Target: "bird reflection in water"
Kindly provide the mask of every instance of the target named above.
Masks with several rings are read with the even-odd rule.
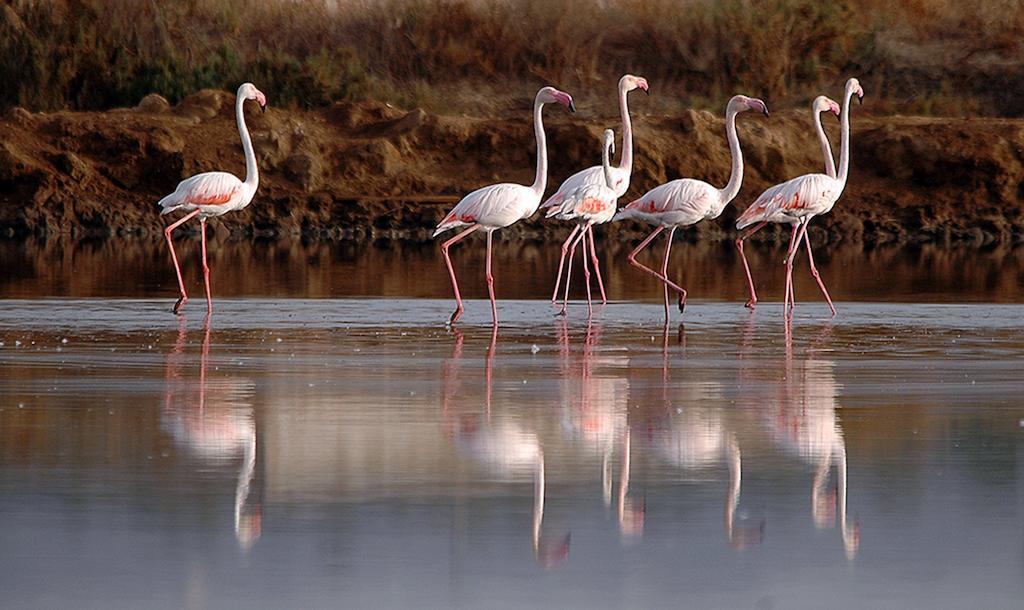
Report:
[[[162,427],[173,437],[174,443],[205,464],[226,464],[242,458],[235,489],[234,510],[234,533],[242,551],[248,551],[260,537],[262,529],[262,502],[250,502],[251,489],[256,469],[257,437],[253,405],[254,384],[251,379],[223,376],[212,380],[208,379],[210,340],[210,316],[205,316],[203,327],[203,336],[199,364],[198,383],[184,374],[185,363],[189,360],[185,354],[187,334],[185,317],[180,318],[176,341],[166,360],[166,384],[164,406],[161,416]]]
[[[774,444],[813,468],[810,507],[814,526],[819,529],[834,528],[838,511],[840,533],[844,551],[848,559],[856,558],[860,542],[860,527],[855,518],[851,523],[847,513],[847,453],[843,430],[837,416],[839,387],[834,375],[834,362],[821,356],[833,330],[831,325],[826,325],[804,350],[800,358],[795,357],[790,322],[785,320],[785,360],[775,399],[770,399],[763,405],[762,418]],[[832,468],[836,470],[836,485],[829,488]]]
[[[533,475],[533,499],[531,539],[535,560],[546,568],[557,566],[569,558],[570,533],[550,539],[543,535],[542,527],[544,517],[546,485],[544,452],[537,434],[505,413],[492,414],[493,373],[497,344],[497,326],[493,326],[485,359],[484,382],[485,390],[484,413],[456,413],[453,401],[458,394],[464,337],[461,329],[452,327],[455,342],[451,359],[444,364],[442,375],[442,407],[446,430],[460,453],[486,468],[501,480],[515,481]]]
[[[674,384],[670,377],[670,327],[663,327],[661,384],[654,384],[641,380],[630,384],[630,400],[646,410],[647,416],[645,420],[647,436],[654,450],[661,458],[679,469],[696,474],[723,465],[727,467],[729,479],[724,508],[724,532],[729,545],[736,550],[743,550],[760,544],[764,537],[765,523],[763,519],[753,525],[747,525],[739,510],[742,484],[742,455],[735,434],[729,430],[721,408],[713,406],[722,402],[723,384],[710,380],[688,380],[681,384]],[[677,334],[677,341],[681,349],[685,349],[685,328],[680,324]],[[649,393],[656,387],[658,394]],[[634,391],[637,387],[645,390]]]
[[[612,458],[617,444],[620,452],[619,484],[615,498],[615,510],[620,532],[626,540],[638,539],[643,533],[645,510],[643,498],[638,500],[629,494],[631,463],[630,434],[627,409],[628,381],[619,375],[602,374],[602,369],[623,370],[628,368],[628,358],[622,353],[605,354],[600,352],[601,323],[588,319],[577,362],[573,360],[568,324],[564,317],[557,321],[557,333],[560,350],[560,367],[562,430],[567,437],[585,450],[597,452],[601,458],[602,499],[607,508],[612,506],[613,474]]]

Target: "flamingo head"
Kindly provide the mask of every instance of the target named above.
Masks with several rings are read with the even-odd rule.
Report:
[[[550,103],[558,103],[566,106],[571,113],[575,113],[576,109],[572,98],[569,94],[552,87],[544,87],[537,93],[537,101],[543,104]]]
[[[647,79],[629,74],[625,74],[620,80],[619,85],[620,90],[627,92],[637,89],[641,89],[647,94],[649,94],[649,87]]]
[[[769,112],[764,101],[756,98],[752,98],[742,95],[737,95],[731,98],[727,107],[727,112],[731,110],[736,113],[743,112],[750,110],[758,111],[768,118]]]
[[[859,103],[861,103],[864,96],[864,92],[857,78],[850,78],[846,84],[846,90],[849,95],[856,95]]]
[[[822,95],[814,99],[813,106],[814,113],[830,112],[834,113],[837,117],[840,115],[840,107],[838,103],[826,96]]]
[[[614,139],[615,135],[613,129],[605,129],[603,136],[604,148],[610,151],[610,154],[614,155],[615,151],[615,146]]]
[[[266,96],[251,83],[245,83],[239,87],[238,96],[247,100],[255,100],[259,105],[262,111],[265,112],[267,104]]]

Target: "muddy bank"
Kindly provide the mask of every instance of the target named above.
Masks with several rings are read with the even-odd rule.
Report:
[[[271,109],[265,114],[247,114],[261,171],[261,187],[250,207],[210,223],[223,234],[427,240],[433,226],[457,198],[478,186],[498,181],[532,182],[534,157],[533,130],[526,105],[511,118],[454,117],[365,104],[340,104],[314,111]],[[205,90],[172,107],[157,96],[149,96],[136,108],[94,113],[34,114],[15,108],[0,121],[0,233],[9,237],[56,234],[90,236],[155,233],[164,225],[154,203],[186,176],[215,169],[244,174],[244,164],[233,116],[233,94]],[[1020,204],[1024,158],[1024,120],[919,118],[865,116],[869,107],[853,109],[853,154],[849,187],[831,214],[816,221],[815,239],[853,242],[930,241],[1017,242],[1024,238],[1024,207]],[[683,175],[722,184],[728,179],[729,157],[721,116],[688,110],[683,116],[647,116],[637,99],[634,125],[636,157],[632,186],[622,204],[659,183]],[[806,109],[774,109],[770,119],[746,113],[739,118],[739,130],[747,164],[744,190],[718,221],[702,223],[689,232],[694,239],[731,237],[732,221],[764,187],[822,167]],[[599,134],[608,125],[620,130],[616,116],[569,115],[558,107],[546,111],[550,158],[549,194],[565,176],[599,161]],[[528,238],[561,237],[565,228],[536,216],[505,233]],[[644,227],[626,224],[605,230],[624,239],[638,234]],[[825,116],[830,136],[838,150],[838,122]],[[781,239],[782,233],[765,231],[765,239]]]

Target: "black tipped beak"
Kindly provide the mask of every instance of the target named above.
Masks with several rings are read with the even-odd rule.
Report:
[[[649,96],[650,94],[649,89],[645,88],[643,90],[645,94]]]
[[[770,116],[769,112],[767,108],[766,107],[763,111],[763,115],[766,117],[768,117]]]
[[[260,106],[262,114],[263,113],[265,113],[267,109],[267,107],[265,104]]]
[[[863,96],[859,96],[857,97],[858,101],[858,104],[861,105],[862,105],[863,101]]]
[[[576,114],[576,108],[574,102],[570,100],[569,104],[568,105],[568,110],[572,113]]]

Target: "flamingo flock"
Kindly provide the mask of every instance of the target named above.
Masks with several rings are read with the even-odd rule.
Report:
[[[483,187],[466,195],[445,215],[433,232],[434,237],[453,229],[460,231],[440,244],[455,298],[455,308],[448,320],[449,326],[457,323],[465,311],[450,254],[451,246],[482,230],[486,238],[485,276],[494,327],[498,326],[498,312],[492,268],[493,232],[528,218],[544,207],[546,217],[575,224],[562,244],[552,301],[556,304],[564,270],[564,295],[558,315],[567,315],[571,270],[576,248],[580,246],[589,317],[594,314],[590,266],[596,277],[602,304],[608,301],[600,270],[594,226],[632,219],[655,227],[631,252],[627,258],[630,265],[662,283],[666,324],[670,318],[669,293],[675,293],[679,311],[684,312],[688,291],[670,277],[669,264],[672,240],[677,229],[717,218],[740,194],[744,171],[743,155],[736,123],[739,114],[752,110],[769,117],[767,105],[759,99],[737,94],[729,100],[725,115],[725,131],[731,157],[731,174],[722,189],[694,178],[680,178],[655,187],[619,209],[617,200],[628,192],[633,168],[633,136],[627,93],[639,89],[649,94],[649,83],[642,77],[626,74],[618,82],[618,99],[622,124],[622,144],[619,165],[611,165],[615,134],[610,128],[602,133],[601,164],[584,169],[566,179],[549,199],[544,199],[548,175],[548,153],[543,121],[543,106],[557,103],[576,113],[572,96],[553,87],[542,87],[536,95],[533,107],[536,153],[535,181],[530,185],[501,183]],[[736,241],[750,292],[746,307],[753,309],[758,301],[753,279],[744,251],[745,240],[771,222],[792,226],[788,250],[784,260],[785,276],[784,319],[791,320],[794,308],[793,265],[802,243],[806,248],[810,269],[834,317],[837,312],[814,262],[808,229],[811,219],[829,213],[842,194],[848,179],[850,160],[850,103],[855,95],[859,102],[865,94],[856,77],[846,83],[841,105],[823,95],[812,102],[812,121],[824,156],[825,172],[799,176],[767,189],[737,217],[736,228],[743,232]],[[245,101],[253,100],[265,111],[267,97],[249,82],[236,91],[236,119],[246,163],[245,180],[224,172],[205,172],[183,180],[172,193],[158,201],[162,215],[184,210],[185,214],[164,229],[180,292],[172,311],[179,314],[188,299],[172,237],[174,230],[193,218],[199,217],[207,315],[213,311],[206,243],[206,220],[247,207],[259,186],[259,171],[244,114]],[[819,116],[826,111],[838,115],[841,122],[839,165],[837,169]],[[636,257],[667,229],[666,247],[659,271],[642,264]]]

